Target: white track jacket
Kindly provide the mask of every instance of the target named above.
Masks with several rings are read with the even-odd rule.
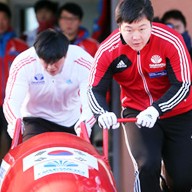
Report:
[[[74,45],[69,45],[69,47],[63,68],[59,74],[52,76],[46,72],[40,63],[34,47],[32,47],[18,55],[12,64],[6,88],[6,94],[3,107],[4,113],[8,123],[8,132],[12,138],[13,135],[17,118],[30,117],[40,117],[63,126],[71,126],[76,123],[82,113],[83,119],[92,117],[92,113],[88,106],[87,97],[87,85],[89,72],[93,59],[88,53],[78,46]]]

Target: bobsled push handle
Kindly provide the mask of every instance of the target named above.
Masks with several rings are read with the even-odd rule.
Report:
[[[136,118],[118,118],[118,122],[121,123],[132,122],[136,122]]]
[[[109,138],[108,133],[109,135],[108,130],[106,127],[104,130],[103,128],[103,155],[104,159],[108,160],[108,140]],[[81,132],[80,137],[87,141],[87,142],[91,143],[87,132],[86,126],[84,122],[81,122],[80,126],[81,128]],[[118,122],[121,123],[132,122],[136,122],[136,118],[118,118]]]
[[[108,133],[108,129],[103,129],[103,152],[104,158],[108,159],[108,137],[109,139]],[[136,122],[136,118],[118,118],[118,120],[116,120],[120,123],[122,123],[125,122],[123,123],[128,122]]]
[[[108,129],[103,129],[103,157],[104,159],[108,159]],[[81,122],[80,126],[81,128],[80,137],[90,143],[91,143],[91,142],[89,138],[85,122]]]
[[[108,137],[109,139],[108,133],[108,129],[103,129],[103,154],[106,159],[108,159]],[[125,122],[136,122],[136,118],[118,118],[118,120],[116,120],[120,123]]]
[[[13,137],[11,145],[11,149],[12,149],[19,145],[22,141],[21,125],[22,122],[20,117],[19,119],[17,119],[15,126],[14,136]]]
[[[80,125],[81,128],[80,137],[90,143],[91,143],[89,137],[86,126],[85,122],[81,122]]]

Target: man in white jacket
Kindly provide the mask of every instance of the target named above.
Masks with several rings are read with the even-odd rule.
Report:
[[[23,52],[16,57],[11,67],[6,90],[6,94],[3,107],[5,116],[8,122],[8,132],[13,139],[15,124],[17,119],[22,117],[23,123],[23,142],[31,137],[44,132],[55,131],[67,132],[75,134],[74,125],[77,130],[81,121],[85,121],[90,135],[91,128],[95,122],[93,115],[88,105],[87,98],[87,85],[89,72],[93,58],[79,46],[73,45],[69,45],[69,42],[65,36],[60,32],[49,29],[39,34],[36,39],[34,46]]]

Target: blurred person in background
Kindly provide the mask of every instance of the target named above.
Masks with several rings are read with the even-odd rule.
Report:
[[[5,94],[5,88],[9,72],[9,69],[15,57],[23,51],[27,49],[28,47],[25,42],[16,37],[16,35],[11,26],[11,13],[10,9],[7,4],[0,2],[0,66],[1,64],[0,71],[0,82],[1,86],[0,93],[0,163],[4,156],[8,151],[10,147],[11,142],[11,138],[9,136],[7,132],[7,121],[6,121],[4,116],[2,107]]]
[[[183,36],[184,40],[188,50],[190,51],[192,49],[191,38],[187,30],[187,24],[186,19],[182,12],[178,10],[170,10],[166,12],[165,12],[163,16],[162,17],[162,23],[163,23],[169,26],[174,29]]]
[[[54,2],[47,0],[39,0],[34,4],[34,8],[36,16],[37,21],[39,25],[38,28],[37,28],[33,30],[24,32],[21,38],[26,41],[29,46],[33,46],[33,44],[38,33],[39,33],[49,28],[55,28],[56,24],[56,14],[58,6],[59,5],[55,2]]]
[[[69,40],[71,44],[77,45],[81,47],[94,57],[96,51],[97,51],[99,44],[95,39],[91,38],[87,29],[81,25],[82,23],[83,16],[84,14],[82,9],[78,4],[69,2],[67,3],[66,3],[59,8],[58,15],[58,24],[61,31],[66,35]]]

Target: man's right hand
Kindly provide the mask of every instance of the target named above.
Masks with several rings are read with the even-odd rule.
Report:
[[[105,113],[99,116],[98,119],[98,123],[101,128],[105,128],[110,129],[110,128],[114,129],[119,128],[120,124],[120,123],[117,122],[117,118],[115,114],[116,113],[110,112],[105,112]]]

